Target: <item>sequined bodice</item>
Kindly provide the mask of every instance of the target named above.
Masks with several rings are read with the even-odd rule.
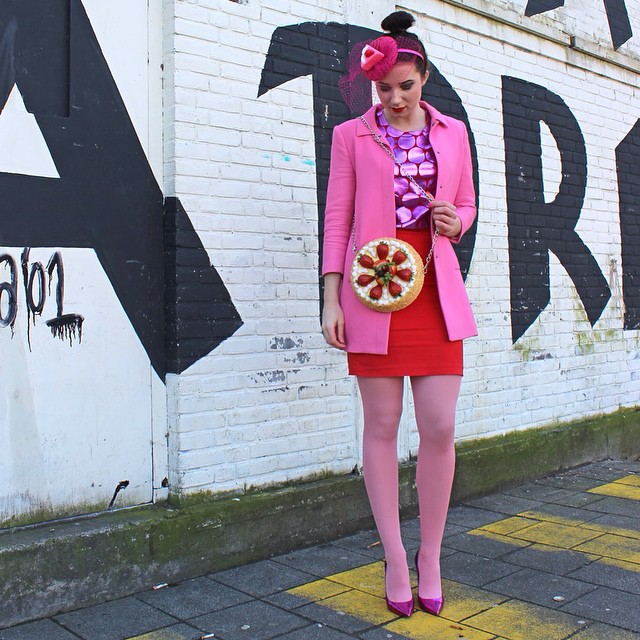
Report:
[[[379,109],[376,113],[377,124],[389,143],[396,159],[402,164],[402,168],[405,175],[410,175],[427,191],[435,196],[437,181],[437,167],[435,155],[429,140],[430,122],[422,130],[404,132],[396,129],[387,122],[383,110]],[[398,166],[394,164],[394,188],[396,211],[396,226],[402,228],[424,228],[428,226],[429,220],[427,202],[424,196],[413,186],[409,180],[401,174]]]

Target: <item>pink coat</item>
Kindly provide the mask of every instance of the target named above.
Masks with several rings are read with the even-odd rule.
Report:
[[[358,248],[376,237],[396,237],[396,225],[393,174],[393,162],[377,144],[364,124],[357,118],[334,127],[330,171],[324,222],[323,274],[334,272],[345,274],[340,291],[340,303],[344,313],[347,348],[349,352],[387,354],[390,314],[370,310],[358,301],[347,279],[354,256],[351,232],[355,214],[356,243]],[[476,211],[470,152],[466,127],[462,122],[442,114],[424,101],[420,105],[427,110],[431,119],[430,141],[435,152],[438,166],[438,183],[435,198],[453,203],[462,225],[460,237],[452,239],[439,235],[433,257],[438,291],[449,339],[457,340],[476,335],[477,330],[457,259],[451,243],[458,242],[474,221]],[[375,131],[385,140],[376,123],[374,106],[364,116]]]

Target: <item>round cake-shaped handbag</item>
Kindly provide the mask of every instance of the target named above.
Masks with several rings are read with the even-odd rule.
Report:
[[[391,312],[405,308],[415,300],[422,288],[424,280],[424,267],[422,259],[415,249],[408,243],[395,238],[383,237],[368,242],[357,252],[352,264],[350,280],[357,297],[367,307],[380,312]]]

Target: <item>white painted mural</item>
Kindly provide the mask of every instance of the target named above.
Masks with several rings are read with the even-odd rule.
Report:
[[[122,301],[122,289],[138,287],[140,309],[144,310],[153,292],[140,287],[140,279],[124,254],[111,247],[133,229],[117,228],[120,218],[113,209],[127,206],[126,186],[118,183],[124,176],[108,163],[136,175],[127,154],[139,146],[139,163],[153,164],[159,178],[161,105],[160,30],[149,36],[149,24],[160,25],[161,9],[142,0],[42,2],[40,17],[29,2],[25,10],[5,8],[0,90],[7,97],[0,114],[0,180],[6,197],[0,210],[0,437],[0,525],[107,509],[119,484],[116,507],[150,502],[166,473],[165,387],[140,336],[140,321],[136,327]],[[143,212],[145,226],[163,229],[161,196],[154,209]],[[132,252],[131,262],[143,257]],[[55,104],[46,93],[57,95]],[[129,140],[106,141],[121,136]],[[162,244],[154,252],[162,255]]]

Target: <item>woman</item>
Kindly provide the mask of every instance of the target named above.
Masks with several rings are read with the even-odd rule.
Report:
[[[364,114],[365,121],[355,118],[334,129],[325,220],[323,271],[324,280],[323,335],[329,345],[347,351],[350,374],[357,376],[364,414],[363,467],[365,485],[385,554],[385,596],[388,608],[399,615],[411,616],[413,603],[408,564],[400,532],[398,486],[397,432],[402,409],[404,376],[410,377],[420,441],[416,475],[420,516],[421,544],[415,559],[418,576],[418,606],[437,616],[444,604],[440,573],[440,551],[455,466],[454,437],[455,408],[462,376],[462,339],[478,334],[453,247],[472,224],[476,213],[469,144],[464,124],[441,113],[419,98],[429,74],[427,55],[418,37],[406,31],[415,21],[407,12],[395,12],[383,20],[382,27],[388,34],[366,45],[359,62],[369,91],[373,80],[380,102]],[[354,257],[353,244],[360,246],[378,237],[395,237],[408,242],[426,259],[435,234],[437,239],[421,293],[409,307],[393,313],[380,313],[364,306],[354,293],[348,279]],[[346,99],[351,100],[357,79],[353,76],[340,86]],[[371,129],[392,149],[396,162],[374,140]],[[411,175],[421,188],[435,196],[432,202],[406,176]]]

